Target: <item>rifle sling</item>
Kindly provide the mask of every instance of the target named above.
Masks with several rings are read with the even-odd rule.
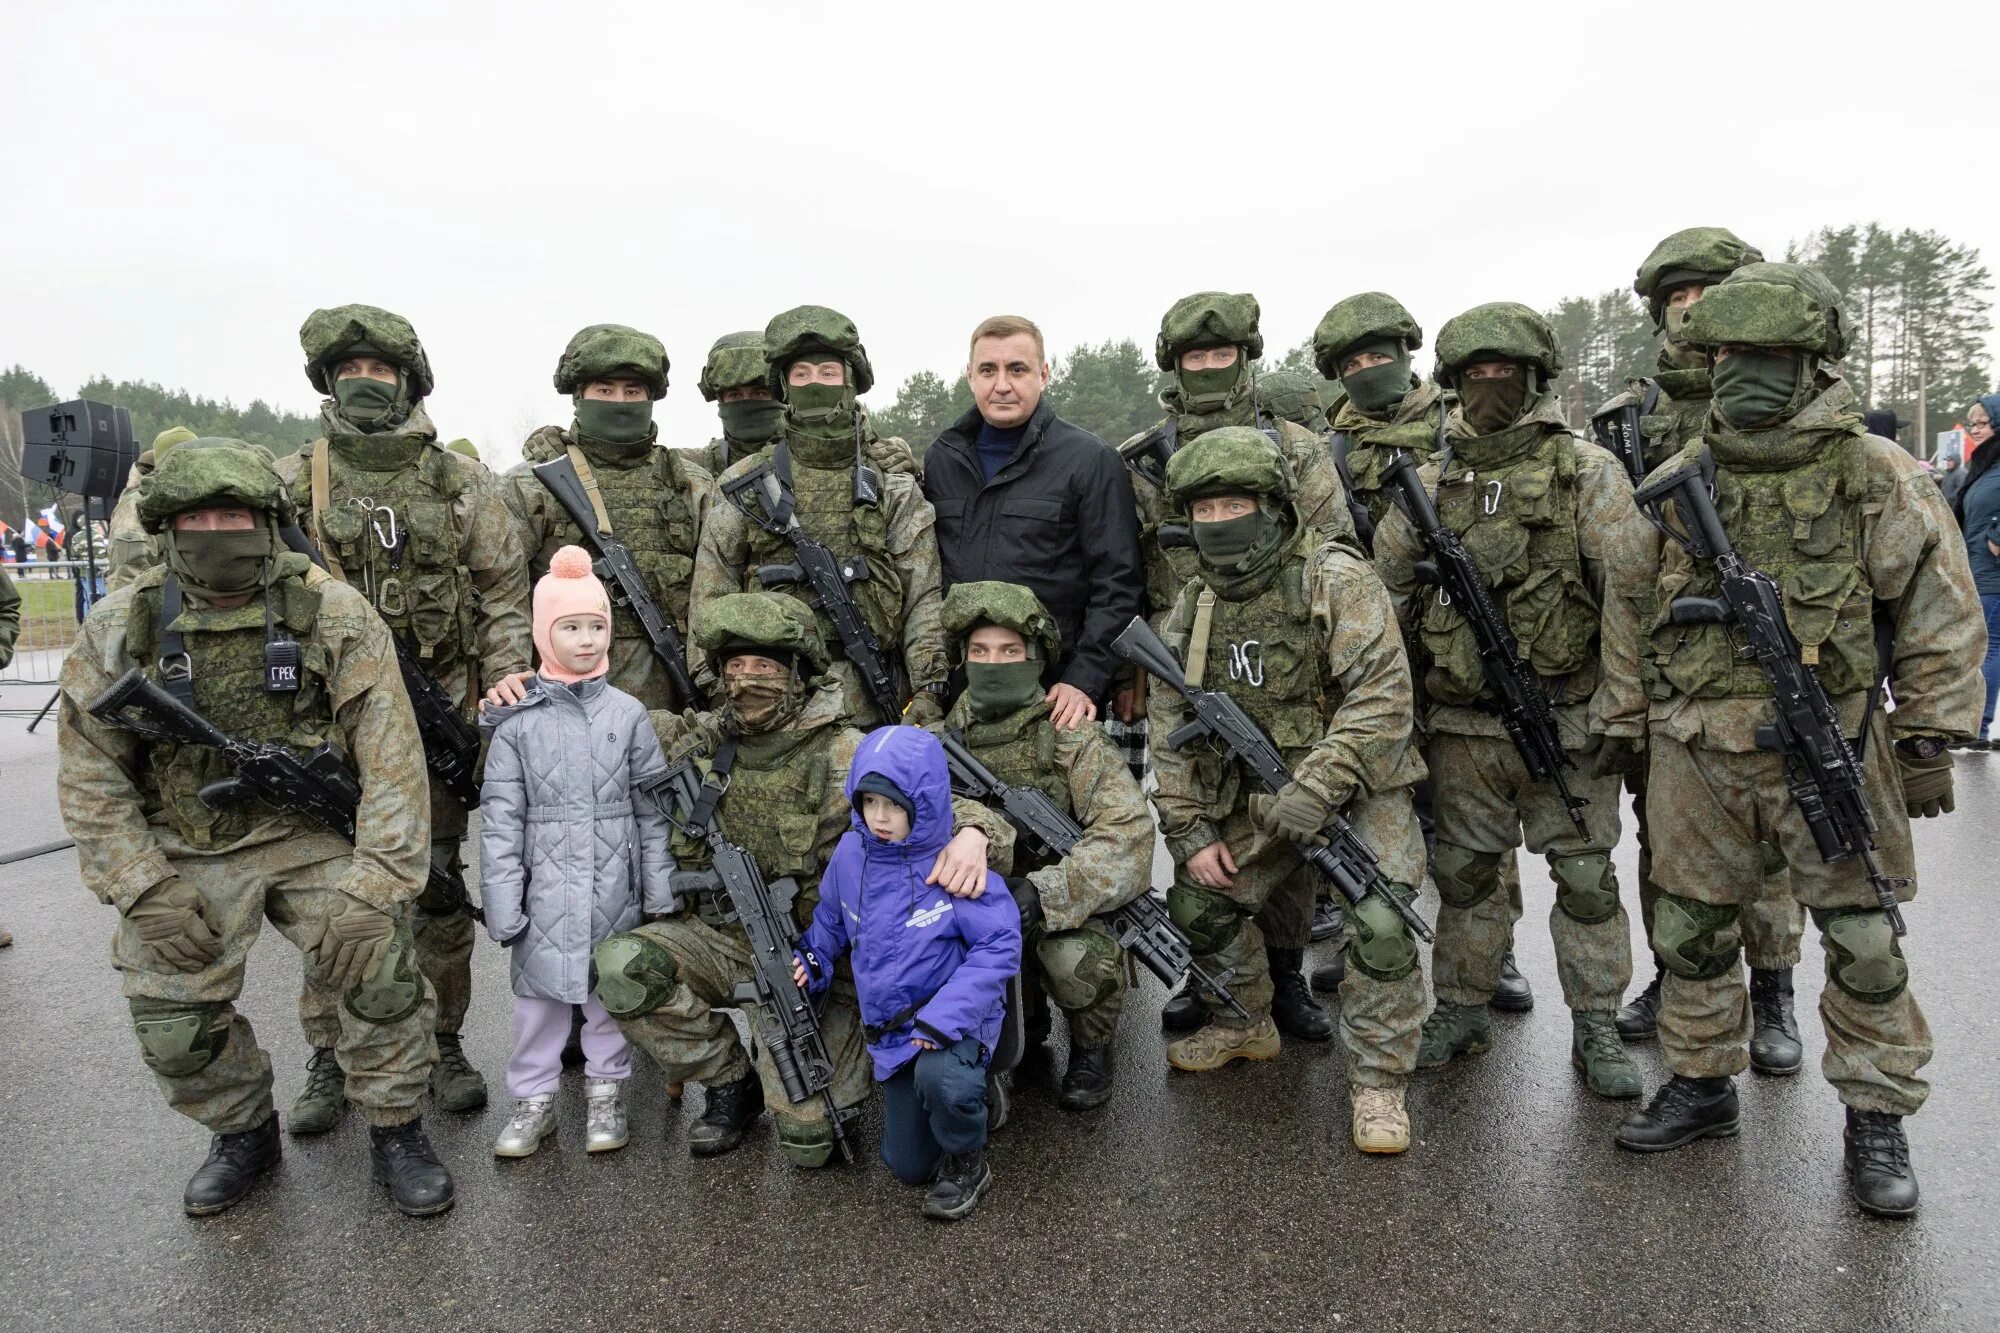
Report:
[[[599,537],[606,538],[613,536],[612,524],[596,478],[587,460],[578,446],[570,444],[566,446],[566,453],[590,501]]]
[[[314,542],[323,556],[326,569],[335,578],[347,582],[333,545],[328,541],[323,530],[321,515],[331,505],[330,490],[330,444],[323,439],[312,450],[310,466],[310,501],[312,509],[311,518]]]
[[[191,675],[191,663],[182,634],[173,627],[183,610],[183,591],[176,577],[169,572],[161,585],[160,616],[157,635],[158,667],[161,687],[180,704],[195,712]]]
[[[1216,594],[1205,582],[1198,595],[1183,675],[1188,687],[1198,690],[1203,688]]]
[[[706,830],[713,819],[716,807],[728,786],[728,778],[738,752],[738,738],[733,733],[727,737],[716,751],[708,778],[704,780],[689,814],[689,826],[698,830]]]

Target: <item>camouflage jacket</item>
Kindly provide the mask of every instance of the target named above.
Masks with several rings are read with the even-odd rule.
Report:
[[[109,569],[106,578],[106,592],[114,591],[132,582],[142,571],[161,563],[162,557],[155,537],[145,531],[138,518],[138,504],[151,469],[135,462],[107,525]]]
[[[1707,421],[1712,393],[1709,371],[1663,367],[1651,378],[1628,380],[1626,389],[1605,403],[1593,415],[1593,423],[1629,407],[1641,407],[1640,427],[1645,443],[1643,464],[1648,473],[1702,433]]]
[[[246,868],[273,875],[349,855],[348,842],[303,816],[269,812],[229,845],[201,850],[181,839],[146,777],[146,741],[88,715],[85,708],[134,665],[127,651],[128,623],[135,595],[164,581],[164,570],[152,570],[92,608],[61,671],[58,790],[65,826],[76,841],[82,882],[102,901],[126,912],[143,892],[174,874],[177,860],[243,855]],[[425,886],[429,865],[429,782],[419,735],[387,628],[357,592],[313,568],[304,574],[305,586],[319,594],[319,610],[303,649],[325,663],[335,740],[363,788],[351,863],[340,885],[344,892],[386,911],[415,898]],[[241,612],[212,612],[189,606],[177,623],[187,634],[198,671],[202,622],[223,619],[232,625],[246,613],[261,627],[264,607],[256,601]]]
[[[711,478],[718,477],[736,464],[769,452],[770,441],[752,447],[719,436],[703,446],[673,450],[679,457],[701,469]],[[885,472],[900,472],[920,479],[922,475],[921,462],[909,444],[900,437],[876,435],[871,426],[865,426],[863,448],[868,459]],[[866,423],[866,409],[857,407]]]
[[[1388,421],[1362,414],[1344,394],[1340,399],[1332,422],[1334,434],[1347,436],[1346,479],[1352,481],[1353,499],[1362,505],[1378,527],[1392,504],[1393,487],[1387,479],[1387,467],[1396,450],[1408,451],[1419,465],[1427,461],[1435,449],[1437,432],[1444,408],[1444,395],[1434,381],[1425,379],[1400,401]]]

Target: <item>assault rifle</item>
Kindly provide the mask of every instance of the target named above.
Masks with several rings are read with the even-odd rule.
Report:
[[[1166,737],[1165,745],[1173,750],[1206,736],[1216,739],[1230,758],[1240,762],[1267,792],[1275,794],[1293,780],[1280,752],[1254,720],[1226,693],[1192,686],[1169,649],[1142,617],[1134,617],[1113,643],[1113,652],[1158,678],[1184,698],[1195,717]],[[1350,904],[1359,905],[1371,892],[1389,904],[1420,939],[1431,940],[1434,932],[1381,874],[1376,857],[1337,811],[1321,833],[1322,843],[1294,843],[1301,857],[1321,872]]]
[[[754,525],[790,543],[795,557],[793,564],[760,566],[756,578],[764,588],[802,584],[809,586],[812,606],[831,621],[847,659],[856,669],[864,692],[873,704],[881,724],[893,724],[903,715],[903,701],[896,677],[873,630],[867,625],[848,585],[867,580],[871,575],[865,556],[858,552],[841,558],[805,532],[798,520],[789,482],[780,474],[776,449],[773,456],[720,487],[726,499]],[[874,490],[874,475],[871,469],[856,465],[856,504],[864,503],[863,489]],[[865,502],[874,503],[880,495],[873,495]]]
[[[1083,828],[1039,789],[1005,784],[951,733],[941,735],[955,791],[996,808],[1047,857],[1063,858],[1085,834]],[[1214,976],[1194,963],[1189,941],[1150,894],[1143,893],[1129,903],[1101,915],[1120,943],[1171,990],[1188,977],[1247,1022],[1252,1017],[1224,984],[1230,973]]]
[[[831,1090],[834,1070],[811,998],[793,979],[794,955],[800,940],[792,912],[800,887],[789,877],[768,884],[751,854],[724,836],[713,810],[719,793],[700,781],[691,761],[682,760],[640,786],[682,834],[706,844],[712,865],[706,870],[675,869],[669,879],[674,893],[710,893],[740,923],[750,947],[752,979],[738,984],[734,997],[741,1006],[755,1006],[763,1020],[757,1025],[789,1101],[798,1105],[818,1096],[842,1159],[851,1162],[854,1156]]]
[[[1367,507],[1356,494],[1349,459],[1351,441],[1347,431],[1337,431],[1328,436],[1329,450],[1342,486],[1348,511],[1363,550],[1372,558],[1374,552],[1375,522]]]
[[[1782,753],[1790,797],[1804,819],[1824,863],[1860,857],[1880,907],[1898,937],[1907,933],[1895,893],[1908,879],[1883,875],[1874,856],[1876,824],[1866,799],[1860,762],[1846,737],[1835,708],[1786,620],[1781,592],[1770,577],[1746,563],[1734,548],[1711,500],[1713,463],[1705,449],[1698,460],[1677,466],[1668,464],[1636,492],[1635,500],[1651,521],[1696,560],[1713,562],[1720,592],[1716,597],[1678,596],[1668,608],[1671,623],[1735,625],[1745,642],[1740,655],[1754,659],[1773,690],[1775,721],[1756,730],[1758,748]],[[1873,684],[1862,726],[1863,741],[1887,673]],[[1665,511],[1670,500],[1679,523],[1669,524]]]
[[[669,678],[682,707],[703,708],[707,705],[688,669],[685,645],[675,627],[663,616],[628,548],[610,532],[600,529],[592,502],[569,456],[562,456],[532,466],[532,471],[598,555],[597,563],[616,589],[615,604],[628,611],[639,624],[654,654]]]
[[[1562,771],[1577,766],[1562,745],[1555,715],[1539,676],[1521,657],[1515,636],[1494,602],[1477,565],[1454,530],[1444,523],[1408,451],[1396,450],[1389,464],[1389,477],[1397,489],[1396,503],[1416,528],[1432,559],[1417,565],[1419,576],[1439,585],[1441,601],[1454,606],[1472,630],[1487,689],[1494,697],[1493,710],[1519,753],[1532,780],[1552,783],[1580,836],[1591,837],[1581,810],[1589,803],[1571,793]],[[1439,452],[1441,477],[1449,462],[1449,447]]]
[[[1646,479],[1646,434],[1640,427],[1640,420],[1660,402],[1660,386],[1648,379],[1645,394],[1639,401],[1612,408],[1599,408],[1596,416],[1590,418],[1590,433],[1597,437],[1597,442],[1614,453],[1632,476],[1632,484],[1636,486]]]
[[[324,742],[302,760],[286,746],[238,738],[222,730],[147,678],[143,668],[132,667],[85,710],[102,722],[154,741],[216,749],[232,764],[234,776],[204,786],[196,795],[203,805],[216,809],[258,799],[285,812],[303,815],[352,843],[356,832],[356,816],[363,792],[333,745]],[[430,891],[464,896],[464,885],[432,866],[427,873]]]

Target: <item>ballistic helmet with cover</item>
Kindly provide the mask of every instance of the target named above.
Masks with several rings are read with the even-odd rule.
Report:
[[[1381,341],[1398,342],[1407,350],[1414,351],[1423,345],[1423,331],[1408,311],[1394,298],[1382,292],[1366,292],[1343,299],[1328,310],[1315,329],[1313,347],[1315,363],[1321,375],[1328,379],[1339,379],[1340,362],[1349,350],[1360,343]]]
[[[1162,371],[1176,370],[1180,353],[1193,348],[1228,345],[1242,346],[1245,356],[1253,360],[1262,354],[1264,344],[1259,328],[1260,308],[1254,295],[1203,291],[1176,301],[1164,315],[1156,341],[1156,363]]]
[[[947,638],[947,650],[954,667],[963,660],[965,642],[972,631],[988,623],[1018,632],[1027,643],[1040,645],[1043,662],[1055,662],[1061,654],[1060,632],[1052,616],[1032,590],[1018,584],[991,580],[955,583],[943,602],[940,621]]]
[[[1269,413],[1317,432],[1326,429],[1327,419],[1315,381],[1307,374],[1291,371],[1273,371],[1260,376],[1256,382],[1256,398]]]
[[[307,359],[306,372],[314,388],[324,394],[332,394],[332,370],[342,361],[358,354],[376,355],[399,366],[404,373],[412,402],[428,396],[435,384],[426,353],[411,324],[405,318],[373,306],[354,304],[312,311],[300,329],[300,342]]]
[[[811,675],[827,671],[831,662],[813,612],[805,603],[788,594],[762,591],[726,595],[705,604],[694,626],[695,644],[709,656],[712,667],[718,671],[726,657],[738,651],[769,650],[811,662]]]
[[[762,341],[769,364],[769,381],[775,394],[783,395],[788,367],[797,360],[838,358],[848,366],[856,395],[866,394],[874,382],[872,368],[853,320],[825,306],[802,305],[775,316],[764,329]]]
[[[1252,427],[1222,427],[1207,432],[1179,448],[1168,462],[1166,481],[1171,499],[1184,512],[1194,501],[1207,496],[1237,494],[1281,501],[1293,494],[1293,478],[1287,462],[1264,433]]]
[[[1723,227],[1694,227],[1678,231],[1659,242],[1638,269],[1633,289],[1645,301],[1656,328],[1664,327],[1666,299],[1672,288],[1696,281],[1708,286],[1716,285],[1741,266],[1763,261],[1763,254]]]
[[[614,377],[634,378],[645,384],[654,400],[664,397],[668,386],[669,359],[661,341],[652,335],[620,324],[602,324],[585,327],[573,336],[560,357],[554,376],[554,385],[559,393],[574,395],[596,380]]]
[[[198,438],[195,432],[183,426],[173,426],[159,433],[155,438],[149,451],[152,461],[155,466],[166,457],[177,446]]]
[[[724,335],[716,341],[709,352],[698,382],[699,389],[706,401],[715,402],[725,390],[740,388],[769,386],[772,368],[764,353],[764,336],[761,331],[749,330]]]
[[[1847,347],[1838,289],[1815,267],[1791,263],[1759,262],[1743,266],[1708,291],[1690,310],[1683,337],[1694,345],[1712,348],[1726,344],[1794,349],[1829,362],[1842,358]]]
[[[165,459],[159,461],[138,502],[140,523],[150,534],[164,531],[176,514],[197,508],[237,505],[272,515],[280,527],[293,521],[293,507],[288,490],[276,471],[269,451],[251,443],[229,438],[209,437],[191,439],[172,448]]]
[[[1459,370],[1479,359],[1501,359],[1529,363],[1538,369],[1546,382],[1560,373],[1564,364],[1552,329],[1542,316],[1522,303],[1497,302],[1480,305],[1447,321],[1439,332],[1436,345],[1439,382],[1454,386]]]

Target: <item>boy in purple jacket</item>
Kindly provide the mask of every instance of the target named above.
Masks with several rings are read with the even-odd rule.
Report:
[[[886,726],[865,738],[849,770],[846,792],[856,811],[820,882],[818,904],[797,956],[796,979],[815,993],[829,985],[839,955],[852,950],[852,970],[874,1072],[884,1091],[883,1159],[905,1184],[932,1184],[922,1211],[930,1217],[953,1221],[968,1215],[993,1181],[985,1156],[988,1121],[986,1065],[1003,1025],[1006,984],[1020,970],[1020,915],[1000,876],[988,871],[985,891],[971,898],[953,898],[924,880],[952,832],[952,809],[947,762],[938,739],[916,726]]]

